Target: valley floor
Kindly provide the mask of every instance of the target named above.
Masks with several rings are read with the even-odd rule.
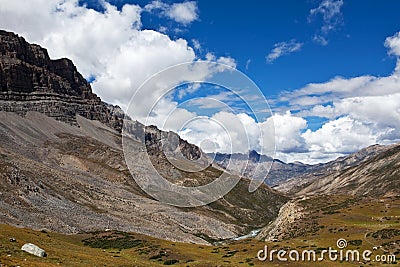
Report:
[[[375,259],[375,255],[395,255],[398,261],[400,256],[400,197],[396,197],[381,199],[364,199],[335,196],[337,197],[318,197],[306,200],[303,203],[309,213],[306,220],[300,220],[296,228],[290,228],[290,236],[276,242],[266,242],[254,239],[248,239],[217,246],[206,246],[165,241],[142,235],[111,231],[107,232],[97,232],[73,235],[65,235],[44,231],[36,231],[5,225],[0,225],[0,266],[153,266],[163,266],[167,265],[180,266],[308,266],[383,266],[398,266],[399,262],[364,262],[330,261],[326,256],[324,261],[316,262],[281,262],[277,260],[276,254],[273,262],[261,261],[257,258],[257,252],[267,245],[269,250],[298,250],[301,254],[302,250],[312,250],[316,251],[317,258],[321,255],[321,251],[330,247],[337,250],[336,241],[341,238],[347,240],[347,250],[372,250],[371,258]],[[20,250],[21,246],[27,242],[36,244],[46,250],[48,255],[45,259],[32,256]],[[10,238],[15,238],[17,242],[10,242]]]

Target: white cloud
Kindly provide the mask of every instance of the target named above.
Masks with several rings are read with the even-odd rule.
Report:
[[[323,24],[321,28],[321,31],[325,34],[334,29],[337,25],[341,23],[342,17],[341,9],[344,3],[343,0],[323,0],[318,7],[310,10],[310,15],[309,19],[310,19],[314,16],[321,15],[323,20]]]
[[[155,125],[164,130],[178,132],[185,124],[185,123],[189,121],[197,116],[196,114],[185,109],[178,107],[177,103],[163,99],[159,103],[152,111],[152,115],[148,117],[147,116],[146,125]]]
[[[346,116],[326,123],[319,129],[313,132],[309,128],[302,136],[304,137],[311,152],[334,153],[349,153],[358,150],[371,144],[374,144],[376,140],[372,134],[371,129],[365,124],[350,117]]]
[[[245,69],[248,70],[251,62],[251,59],[248,59],[246,62]]]
[[[310,106],[325,104],[342,99],[346,98],[368,96],[377,96],[394,94],[399,92],[400,84],[400,80],[396,71],[391,75],[386,77],[364,76],[350,78],[336,77],[327,82],[321,83],[311,83],[300,89],[289,93],[284,93],[279,100],[288,102],[292,107],[297,106],[303,109]]]
[[[299,133],[307,127],[307,123],[305,119],[299,117],[293,116],[289,111],[284,114],[275,114],[271,117],[261,124],[264,134],[264,138],[270,138],[270,124],[272,120],[275,128],[275,134],[276,150],[283,153],[288,152],[300,152],[304,151],[305,147],[305,142]],[[268,142],[268,140],[264,140],[264,142]]]
[[[303,133],[298,130],[297,137],[304,141],[305,153],[298,153],[294,150],[278,151],[277,156],[291,161],[298,160],[308,163],[312,163],[331,160],[375,143],[388,144],[400,142],[400,75],[398,63],[396,68],[392,74],[386,77],[364,76],[349,78],[336,77],[327,82],[309,84],[303,88],[292,92],[283,94],[280,99],[281,103],[286,103],[286,107],[290,110],[297,110],[296,116],[302,117],[315,116],[330,119],[314,132],[310,129]],[[389,54],[400,57],[400,32],[387,38],[385,42]]]
[[[198,50],[202,50],[200,49],[202,48],[200,42],[198,40],[194,39],[192,39],[192,41],[194,49]]]
[[[167,36],[154,31],[146,30],[136,32],[136,37],[125,43],[120,46],[118,51],[113,58],[107,61],[106,67],[105,71],[97,76],[96,81],[93,82],[93,86],[97,93],[106,101],[126,105],[129,101],[131,96],[144,81],[152,75],[168,67],[181,63],[194,61],[195,57],[194,51],[190,48],[185,40],[181,39],[173,41]]]
[[[178,22],[185,24],[188,24],[198,19],[198,16],[197,11],[198,13],[197,3],[193,1],[189,1],[191,2],[177,3],[172,4],[171,8],[167,11],[167,15]]]
[[[385,46],[389,49],[388,52],[391,55],[393,55],[397,57],[397,63],[395,71],[395,73],[400,74],[400,59],[399,61],[400,55],[400,32],[397,32],[396,34],[390,37],[386,38],[385,42]]]
[[[246,153],[250,150],[256,150],[260,151],[260,145],[261,129],[259,124],[255,122],[255,120],[248,115],[243,113],[236,114],[229,112],[221,111],[208,118],[209,117],[201,117],[191,122],[188,128],[180,132],[180,135],[185,139],[200,146],[204,140],[209,140],[217,145],[218,151],[224,153]],[[212,151],[206,151],[207,152],[214,152]]]
[[[304,117],[315,116],[323,118],[333,119],[337,117],[337,114],[335,110],[332,106],[333,105],[315,105],[310,109],[306,110],[302,110],[295,115],[297,116]]]
[[[234,58],[228,57],[224,57],[222,56],[218,58],[212,53],[208,52],[210,53],[205,54],[207,55],[205,56],[207,61],[216,62],[220,63],[221,64],[225,65],[232,68],[236,68],[237,64],[237,63]]]
[[[394,35],[386,38],[385,42],[385,46],[390,49],[389,50],[388,53],[392,55],[394,55],[398,57],[400,56],[400,32],[398,32]]]
[[[191,83],[193,84],[188,84],[185,89],[179,90],[178,95],[178,99],[181,99],[185,96],[189,94],[195,93],[201,86],[201,83]]]
[[[144,9],[149,12],[156,10],[160,10],[162,15],[174,20],[179,23],[187,25],[198,19],[198,7],[196,1],[188,1],[181,3],[174,3],[170,5],[157,0],[150,3],[150,4],[146,5]]]
[[[142,30],[140,16],[142,10],[141,6],[125,4],[121,10],[104,1],[104,12],[99,12],[79,5],[77,0],[33,0],[28,2],[21,0],[10,1],[0,0],[0,23],[4,29],[16,32],[25,37],[30,42],[37,43],[47,48],[52,58],[68,57],[77,65],[79,71],[86,77],[96,77],[92,85],[94,90],[104,101],[126,107],[132,95],[146,79],[164,69],[177,64],[197,61],[197,56],[186,40],[180,39],[173,40],[165,34],[151,30]],[[177,84],[186,76],[194,75],[200,80],[219,70],[198,65],[195,69],[179,69],[184,73],[176,73],[165,82],[170,86]],[[138,105],[138,109],[146,110],[148,104],[154,103],[162,92],[156,88],[151,88],[152,93],[147,92]],[[210,54],[210,60],[226,64],[235,68],[236,62],[230,57],[217,57]],[[170,6],[174,10],[179,8],[180,4]],[[185,2],[184,5],[193,6],[193,2]],[[144,115],[138,119],[146,118]],[[174,105],[177,103],[168,103]]]
[[[400,142],[400,86],[396,94],[376,96],[350,97],[334,101],[331,105],[315,105],[296,114],[300,118],[310,116],[317,116],[330,119],[315,131],[309,129],[303,133],[301,127],[296,128],[294,123],[290,122],[293,131],[289,134],[279,132],[280,126],[276,125],[277,139],[283,134],[291,137],[287,140],[283,139],[283,144],[293,144],[297,139],[297,144],[304,149],[301,151],[296,150],[296,146],[290,145],[286,148],[277,146],[277,157],[283,160],[294,161],[301,161],[305,163],[314,163],[328,161],[377,143],[382,144],[390,144]]]
[[[313,41],[323,46],[327,46],[328,45],[328,41],[327,40],[324,36],[320,35],[316,35],[313,37]]]
[[[341,10],[344,3],[343,0],[323,0],[319,5],[319,6],[315,8],[310,10],[310,14],[308,18],[309,22],[311,22],[311,20],[319,15],[322,17],[322,25],[320,29],[320,34],[316,34],[313,39],[313,41],[319,44],[324,46],[328,45],[328,41],[326,37],[330,31],[334,30],[343,23],[343,16]]]
[[[335,104],[334,108],[337,114],[348,114],[348,116],[362,122],[369,127],[375,136],[376,142],[385,143],[391,139],[391,142],[400,141],[400,87],[397,94],[380,96],[360,97],[350,98],[344,99]]]
[[[271,52],[267,55],[266,60],[269,64],[273,62],[280,57],[300,50],[303,44],[299,42],[298,42],[294,39],[293,39],[288,42],[284,42],[276,43],[273,48]]]
[[[262,122],[257,122],[247,114],[242,113],[236,114],[229,112],[222,111],[210,117],[202,117],[197,120],[193,120],[189,128],[180,132],[180,135],[185,139],[200,146],[204,140],[210,140],[217,145],[219,152],[228,153],[245,153],[250,150],[254,150],[273,157],[276,148],[276,154],[281,156],[288,153],[298,153],[305,152],[305,148],[306,143],[301,133],[307,126],[307,122],[302,118],[294,116],[289,112],[285,114],[276,114]]]

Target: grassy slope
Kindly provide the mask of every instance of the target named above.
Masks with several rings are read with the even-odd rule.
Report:
[[[349,245],[348,249],[372,250],[373,246],[383,245],[385,249],[400,256],[400,234],[396,233],[388,238],[386,236],[372,233],[386,233],[377,231],[384,229],[400,229],[400,198],[389,198],[380,200],[362,199],[350,200],[346,197],[322,198],[309,201],[304,203],[313,214],[309,219],[317,227],[312,231],[304,231],[299,236],[275,243],[267,243],[251,239],[230,243],[224,246],[207,247],[193,244],[175,243],[136,234],[129,235],[135,247],[128,249],[109,248],[107,249],[84,246],[82,240],[89,238],[93,240],[103,240],[108,237],[121,234],[110,232],[106,233],[71,235],[64,235],[53,233],[41,232],[4,225],[0,225],[0,263],[4,266],[148,266],[162,266],[170,260],[179,260],[174,266],[282,266],[276,261],[272,263],[260,262],[255,258],[258,250],[262,249],[265,244],[274,249],[286,248],[295,249],[314,249],[331,247],[336,248],[336,240],[344,237],[347,241],[361,240],[363,244]],[[21,251],[20,247],[27,242],[35,243],[48,252],[48,258],[38,258]],[[286,263],[285,266],[337,266],[338,262],[325,261],[321,263]],[[396,264],[386,264],[370,263],[363,266],[396,266]],[[340,266],[362,266],[362,263],[344,263]],[[316,203],[312,202],[324,203],[318,210],[313,208]],[[311,228],[299,222],[298,226],[311,230]],[[16,238],[17,242],[9,242],[10,237]],[[385,252],[378,250],[373,253],[382,254]],[[391,245],[394,241],[398,245]]]

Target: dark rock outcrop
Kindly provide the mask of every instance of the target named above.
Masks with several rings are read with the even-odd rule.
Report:
[[[16,112],[21,115],[25,115],[29,111],[36,111],[65,122],[76,125],[76,114],[92,120],[97,120],[121,132],[122,124],[122,116],[112,111],[107,104],[103,103],[99,97],[93,93],[90,85],[79,72],[71,60],[65,58],[54,60],[50,59],[46,49],[34,44],[27,43],[24,38],[12,33],[4,31],[0,31],[0,111]]]

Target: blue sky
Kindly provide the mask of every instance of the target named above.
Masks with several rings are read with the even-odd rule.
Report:
[[[395,0],[376,1],[372,0],[360,1],[345,1],[338,16],[341,21],[325,36],[329,43],[325,47],[313,41],[314,36],[319,34],[324,22],[321,14],[310,17],[310,10],[318,7],[321,1],[276,0],[258,1],[234,2],[201,0],[197,2],[199,18],[186,27],[167,18],[161,18],[150,13],[143,13],[142,18],[143,28],[158,30],[162,27],[168,27],[167,34],[172,38],[183,38],[190,41],[194,39],[200,42],[201,46],[199,56],[211,51],[217,55],[233,57],[237,62],[237,68],[252,78],[259,86],[266,96],[278,95],[282,90],[298,89],[312,82],[324,82],[335,76],[351,77],[368,74],[378,76],[388,75],[392,72],[396,63],[397,58],[387,55],[387,50],[383,45],[385,38],[397,32],[400,27],[400,19],[398,13],[400,9],[400,2]],[[276,43],[289,41],[294,39],[303,44],[301,50],[281,57],[270,64],[266,64],[266,57]],[[144,7],[150,1],[125,1],[117,0],[108,2],[121,6],[126,3],[138,4]],[[80,2],[93,6],[100,7],[96,0]],[[163,1],[168,4],[174,1]]]
[[[234,94],[212,87],[187,86],[182,98],[178,94],[161,97],[165,92],[154,87],[140,94],[140,101],[134,103],[137,113],[136,119],[179,132],[185,139],[200,145],[206,138],[221,152],[227,152],[233,139],[237,144],[235,152],[245,152],[251,149],[262,151],[270,146],[277,147],[274,156],[285,161],[298,161],[313,163],[328,161],[376,143],[389,144],[400,142],[400,18],[398,14],[400,2],[396,0],[373,1],[328,0],[224,1],[185,1],[87,0],[15,1],[0,0],[0,28],[13,31],[47,48],[52,58],[67,57],[72,59],[80,71],[91,83],[94,91],[104,100],[127,109],[132,96],[144,81],[165,68],[187,62],[198,65],[191,70],[179,68],[180,72],[171,73],[163,83],[177,85],[185,74],[201,80],[224,71],[211,65],[206,67],[196,64],[201,60],[226,64],[246,74],[259,88],[272,107],[272,115],[256,120],[254,116],[235,105]],[[238,109],[235,114],[215,104],[211,109],[208,101],[198,100],[189,105],[187,99],[207,96]],[[240,94],[247,88],[262,112],[266,106],[252,84],[241,84]],[[270,145],[271,138],[260,138],[260,132],[268,137],[275,136],[275,141]],[[223,125],[225,130],[217,129],[215,121]],[[156,101],[157,110],[148,112]],[[244,128],[244,132],[236,128],[240,123]],[[229,136],[224,135],[224,130],[230,131]],[[202,122],[195,123],[197,116]]]

